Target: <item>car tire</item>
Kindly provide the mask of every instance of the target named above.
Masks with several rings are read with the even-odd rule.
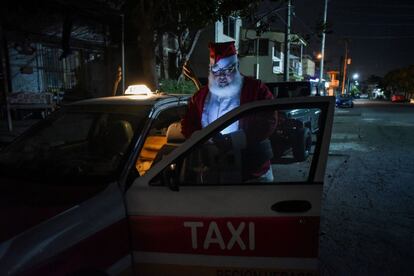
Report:
[[[309,128],[299,128],[295,133],[292,138],[293,139],[292,148],[293,158],[294,156],[295,161],[300,162],[301,162],[307,159],[310,153],[311,148],[312,144],[312,139],[311,132]]]

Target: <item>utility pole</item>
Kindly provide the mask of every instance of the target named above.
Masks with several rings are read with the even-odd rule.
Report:
[[[341,92],[342,96],[344,94],[345,84],[346,76],[347,72],[348,56],[348,40],[345,39],[345,53],[343,69],[343,76],[342,83]]]
[[[284,51],[284,81],[289,81],[289,66],[290,46],[290,39],[291,19],[291,0],[287,0],[288,4],[286,12],[285,40]]]
[[[256,79],[260,79],[260,71],[259,56],[260,44],[260,40],[261,32],[256,32],[256,37],[257,35],[256,42],[256,69],[255,76],[256,74]],[[257,30],[260,26],[261,22],[260,19],[256,25]]]
[[[126,77],[125,70],[126,70],[125,67],[125,18],[124,14],[121,14],[121,41],[121,57],[122,61],[121,65],[122,75],[122,94],[125,93],[125,75]]]
[[[260,75],[259,74],[260,70],[259,57],[259,47],[260,39],[259,36],[256,40],[257,51],[256,52],[256,71],[255,76],[256,74],[256,79],[260,79]]]
[[[325,33],[326,29],[327,13],[327,6],[328,0],[325,0],[324,3],[324,10],[323,27],[322,38],[321,53],[320,70],[319,83],[321,83],[323,78],[324,65],[325,47]]]

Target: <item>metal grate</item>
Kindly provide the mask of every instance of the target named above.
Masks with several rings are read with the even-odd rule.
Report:
[[[80,66],[80,55],[79,51],[75,51],[70,55],[65,58],[61,59],[60,58],[62,51],[61,49],[55,48],[42,47],[40,53],[40,63],[43,68],[43,83],[44,91],[49,92],[57,92],[66,90],[74,88],[77,82],[77,78],[76,73]]]

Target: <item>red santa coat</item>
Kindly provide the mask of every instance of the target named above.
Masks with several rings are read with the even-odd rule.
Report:
[[[243,130],[246,136],[247,145],[254,145],[268,138],[272,134],[276,127],[277,121],[275,112],[269,113],[262,113],[242,118],[239,123],[239,129]],[[182,127],[182,132],[185,137],[189,138],[193,132],[202,128],[201,121],[204,104],[209,91],[208,86],[204,86],[196,93],[191,98],[188,106],[188,110],[181,123]],[[242,89],[240,95],[240,105],[253,101],[273,99],[273,95],[266,86],[261,81],[245,76],[243,82]],[[268,160],[258,166],[246,168],[245,174],[249,174],[253,177],[258,177],[267,171],[270,166],[270,161]]]

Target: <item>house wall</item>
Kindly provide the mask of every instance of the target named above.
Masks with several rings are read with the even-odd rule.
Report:
[[[254,55],[248,55],[240,57],[240,71],[246,75],[256,76],[255,68],[257,67],[255,65],[258,61],[259,67],[259,79],[265,82],[276,82],[283,81],[283,77],[284,67],[283,69],[284,59],[283,47],[284,43],[284,33],[278,32],[265,32],[260,37],[260,39],[268,39],[269,43],[267,56],[259,56],[258,58]],[[255,30],[251,30],[241,29],[241,40],[257,39]],[[291,54],[290,67],[294,64],[294,60],[299,60],[299,58]],[[302,66],[296,66],[297,71],[296,75],[302,75]],[[273,46],[278,45],[276,50],[278,52],[276,53]]]
[[[268,56],[259,56],[258,62],[259,64],[259,78],[264,82],[277,82],[283,80],[283,74],[278,74],[273,73],[273,63],[272,59]],[[248,56],[240,58],[240,69],[241,73],[247,76],[251,76],[256,77],[256,73],[255,69],[256,69],[257,58],[254,56]]]
[[[224,25],[222,21],[216,23],[212,26],[205,29],[201,35],[190,60],[190,65],[196,75],[205,83],[208,76],[209,54],[207,44],[212,41],[219,42],[235,41],[236,48],[239,52],[240,70],[242,74],[249,76],[256,76],[255,68],[258,60],[259,68],[259,78],[265,82],[276,82],[283,81],[283,71],[284,55],[283,51],[285,35],[283,32],[265,32],[259,37],[262,39],[268,39],[269,42],[267,55],[256,57],[256,55],[244,55],[240,50],[242,41],[257,39],[255,30],[242,29],[242,20],[237,19],[235,23],[235,37],[230,37],[224,34],[223,29]],[[311,60],[305,61],[306,64],[300,62],[300,57],[291,54],[290,64],[290,68],[294,68],[296,78],[302,78],[303,75],[314,75],[315,65]],[[290,38],[299,38],[294,33]],[[276,53],[274,49],[275,44],[278,48]]]
[[[315,74],[315,62],[310,59],[305,57],[302,61],[303,71],[303,75],[308,76],[312,76],[312,78]]]
[[[242,23],[241,19],[237,18],[235,21],[235,37],[233,38],[224,34],[223,29],[224,25],[222,21],[215,22],[215,24],[205,28],[202,32],[192,55],[190,58],[190,66],[196,75],[202,83],[206,83],[208,75],[209,61],[209,55],[208,42],[222,42],[235,41],[235,44],[237,51],[239,48],[240,28]]]
[[[79,50],[73,49],[71,54],[65,58],[60,58],[62,51],[60,48],[49,46],[47,44],[39,43],[33,44],[36,50],[31,54],[22,53],[15,49],[13,42],[8,46],[11,86],[10,93],[24,92],[39,93],[50,92],[61,96],[56,100],[60,100],[63,95],[70,97],[76,94],[75,99],[89,97],[100,97],[109,95],[112,88],[106,71],[108,67],[103,58],[103,53],[94,52],[86,50]]]
[[[32,92],[39,93],[43,91],[42,72],[39,68],[39,58],[37,52],[35,52],[31,55],[27,55],[19,53],[11,44],[8,48],[9,56],[11,86],[10,93],[21,92]],[[36,48],[39,48],[39,45],[36,45]]]
[[[238,51],[239,47],[240,35],[240,30],[242,25],[242,21],[240,18],[236,18],[235,21],[235,37],[231,37],[224,34],[223,29],[224,24],[223,21],[219,21],[215,23],[215,31],[216,29],[215,36],[215,42],[222,42],[235,41],[235,46]]]

